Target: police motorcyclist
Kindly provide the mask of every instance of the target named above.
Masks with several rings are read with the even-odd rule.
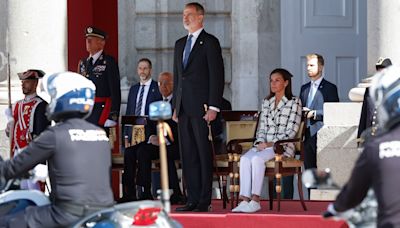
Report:
[[[378,113],[378,121],[382,129],[381,133],[375,137],[369,138],[364,145],[364,149],[356,163],[349,181],[343,188],[333,204],[328,206],[328,212],[334,215],[345,211],[358,205],[366,195],[369,188],[372,187],[375,192],[378,203],[378,227],[400,227],[400,144],[400,67],[392,66],[377,73],[372,84],[370,91],[371,96],[375,103]]]
[[[46,76],[43,81],[45,87],[51,98],[47,111],[48,118],[55,121],[56,125],[47,129],[31,142],[28,147],[14,158],[0,163],[0,177],[6,180],[20,176],[41,162],[47,161],[51,186],[50,200],[53,204],[40,207],[28,207],[23,211],[9,218],[0,218],[0,227],[64,227],[72,224],[84,216],[100,209],[111,206],[114,202],[110,182],[110,176],[111,160],[109,143],[104,130],[84,120],[91,112],[94,102],[95,86],[91,81],[78,74],[70,72],[64,72]]]

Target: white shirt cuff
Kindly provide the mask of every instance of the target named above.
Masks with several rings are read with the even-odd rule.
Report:
[[[220,112],[220,109],[216,107],[212,106],[211,106],[208,108],[217,112]]]

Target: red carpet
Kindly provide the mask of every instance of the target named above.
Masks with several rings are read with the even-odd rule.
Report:
[[[260,212],[250,214],[240,213],[231,213],[229,209],[222,209],[222,202],[218,200],[213,200],[212,204],[213,208],[213,212],[205,213],[178,213],[174,212],[175,207],[172,208],[171,216],[178,221],[185,227],[196,228],[211,227],[254,228],[258,227],[301,228],[311,227],[314,228],[320,227],[327,228],[344,228],[348,227],[346,223],[342,221],[324,220],[320,215],[326,208],[329,202],[323,201],[306,201],[307,211],[303,210],[299,201],[281,201],[281,211],[277,212],[277,204],[274,202],[274,210],[269,211],[268,201],[262,201],[262,208]],[[227,207],[230,208],[229,204]]]

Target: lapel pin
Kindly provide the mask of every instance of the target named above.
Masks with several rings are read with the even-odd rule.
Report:
[[[200,45],[204,44],[203,43],[203,41],[200,41]]]

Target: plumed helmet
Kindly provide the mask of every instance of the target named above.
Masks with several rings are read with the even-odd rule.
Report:
[[[85,118],[90,115],[94,105],[95,89],[96,91],[95,85],[91,81],[79,74],[72,72],[64,72],[46,75],[43,80],[43,88],[50,97],[50,102],[47,109],[47,116],[49,119],[57,122],[69,116],[79,114],[80,117]]]
[[[370,94],[375,103],[376,107],[377,107],[378,123],[384,130],[389,130],[400,121],[400,68],[397,66],[391,66],[386,68],[374,75],[371,85],[370,90]]]

